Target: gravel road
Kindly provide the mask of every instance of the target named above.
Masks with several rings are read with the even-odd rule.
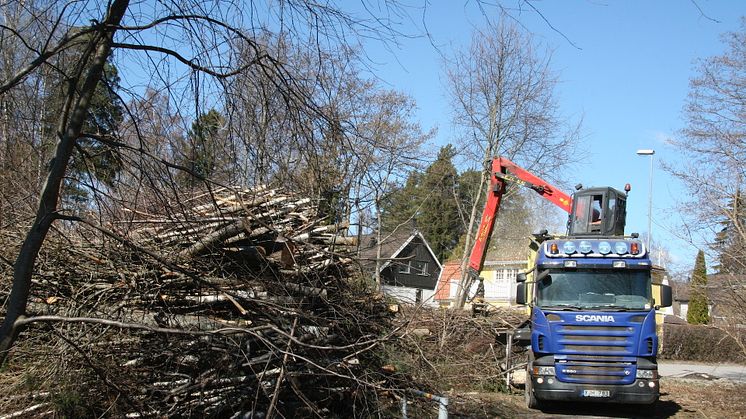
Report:
[[[746,383],[746,365],[730,364],[696,363],[697,362],[659,360],[659,372],[662,377],[691,378],[710,380],[725,379],[736,382],[742,383]]]

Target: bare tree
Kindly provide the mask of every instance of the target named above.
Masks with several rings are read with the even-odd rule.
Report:
[[[412,120],[412,100],[360,76],[356,39],[360,34],[387,42],[398,34],[383,20],[301,0],[268,6],[228,1],[142,3],[135,7],[125,0],[102,5],[96,2],[14,2],[22,12],[3,21],[0,30],[4,61],[0,74],[1,134],[16,141],[34,137],[19,147],[9,145],[0,152],[4,169],[20,162],[26,177],[13,178],[14,187],[3,188],[2,208],[39,199],[30,210],[13,215],[13,220],[34,220],[31,226],[20,224],[25,240],[0,228],[3,278],[15,277],[1,284],[3,324],[0,333],[0,360],[32,376],[34,365],[76,389],[84,382],[90,398],[101,388],[101,411],[115,412],[117,403],[127,404],[127,411],[143,415],[153,394],[164,395],[152,378],[177,373],[183,354],[165,354],[174,369],[142,369],[139,384],[115,373],[123,367],[111,350],[140,350],[161,356],[169,345],[209,352],[214,359],[226,356],[248,369],[254,383],[236,399],[243,409],[265,404],[267,415],[286,414],[278,399],[296,393],[307,411],[318,415],[323,410],[305,398],[289,365],[297,361],[321,372],[317,377],[339,379],[371,389],[379,385],[356,376],[347,361],[377,346],[378,338],[342,342],[348,336],[369,335],[365,311],[347,305],[342,294],[351,288],[334,246],[345,239],[334,225],[319,225],[301,205],[317,206],[326,189],[339,187],[344,217],[354,217],[350,196],[356,196],[356,211],[365,211],[388,175],[404,169],[427,137]],[[196,171],[179,159],[193,122],[214,108],[223,118],[212,118],[221,140],[210,150],[228,162],[218,177]],[[193,389],[230,384],[229,399],[236,395],[236,383],[245,383],[225,369],[202,364],[185,388],[170,379],[166,383],[198,397],[187,405],[175,397],[162,397],[161,414],[197,415],[208,392]],[[333,345],[309,344],[308,325],[298,323],[305,307],[321,299],[332,304],[342,340]],[[292,256],[292,241],[305,241],[313,234],[327,234],[324,248],[295,273],[300,283],[283,283],[285,265],[264,264],[256,271],[246,267],[266,257]],[[215,323],[180,313],[170,299],[185,292],[210,315],[222,310],[233,325],[257,315],[265,324],[258,329],[241,327],[240,339],[231,331],[195,331]],[[96,88],[105,90],[123,108],[123,121],[114,133],[96,131],[89,122],[98,115],[89,104]],[[266,245],[231,248],[246,257],[239,279],[231,258],[194,260],[195,255],[210,254],[216,241],[242,234],[260,237]],[[85,140],[113,151],[121,168],[105,183],[90,164],[96,158],[82,145]],[[156,229],[151,224],[165,225],[177,232],[164,240],[221,226],[191,244],[170,246],[148,239]],[[267,276],[273,300],[260,302],[251,289],[239,295],[225,287],[247,286]],[[310,191],[313,198],[291,202],[266,183]],[[314,363],[313,356],[340,350],[341,370],[328,369],[329,361]],[[66,100],[61,111],[44,108],[45,91],[51,90]],[[63,185],[72,185],[85,191],[90,199],[73,206]],[[121,84],[106,83],[102,75],[107,64],[120,68]],[[64,348],[64,366],[56,369],[43,360],[63,356],[40,348]],[[313,316],[314,330],[326,329],[324,314]],[[287,217],[301,221],[293,228],[313,230],[294,236]],[[65,81],[64,86],[44,85],[47,75]],[[55,133],[41,123],[53,119],[59,122]],[[185,174],[195,181],[187,188],[178,179]],[[154,392],[142,397],[136,387],[146,386]],[[213,409],[223,409],[227,402],[212,400]],[[398,14],[396,2],[387,2],[388,11]],[[54,158],[45,148],[57,141]],[[82,162],[81,170],[72,170],[70,161]],[[325,293],[330,283],[340,294]],[[277,376],[271,389],[263,384]],[[256,359],[257,348],[268,351]],[[248,218],[261,220],[248,226]],[[47,407],[51,396],[43,395]]]
[[[664,162],[664,168],[680,180],[689,191],[680,211],[685,220],[686,238],[696,246],[710,245],[709,259],[713,261],[716,281],[709,288],[718,301],[715,305],[726,320],[720,327],[736,340],[742,349],[746,348],[742,327],[746,320],[743,315],[746,310],[746,210],[743,203],[746,184],[746,18],[742,18],[740,30],[722,35],[722,40],[726,48],[722,55],[702,59],[698,61],[695,75],[691,78],[688,98],[683,110],[686,125],[671,142],[678,150],[677,161]]]
[[[16,260],[12,289],[8,299],[6,316],[0,329],[0,363],[4,362],[5,356],[23,327],[16,327],[16,322],[25,314],[35,262],[49,229],[57,217],[57,207],[60,196],[60,190],[72,152],[81,133],[93,92],[103,73],[103,67],[111,50],[115,28],[119,25],[128,6],[127,0],[113,2],[101,23],[92,28],[90,40],[79,69],[79,78],[81,86],[79,93],[69,95],[57,131],[59,139],[40,198],[35,220],[28,232]],[[23,69],[0,86],[0,92],[6,91],[22,79],[27,70]],[[30,70],[43,63],[35,60],[26,67]],[[60,43],[66,42],[67,35]]]
[[[504,17],[499,24],[488,24],[485,29],[475,31],[469,50],[456,55],[447,67],[447,72],[455,117],[454,122],[460,129],[463,158],[479,169],[490,167],[485,163],[495,156],[505,156],[540,175],[556,174],[561,167],[571,161],[578,138],[579,124],[569,125],[560,114],[554,91],[557,80],[550,67],[550,55],[539,48],[530,35],[507,23]],[[468,219],[468,233],[462,265],[463,278],[458,292],[457,305],[462,308],[472,281],[466,274],[467,258],[473,242],[473,232],[479,216],[478,199],[474,199]],[[478,190],[484,193],[488,186],[489,173],[485,170]]]
[[[3,26],[2,39],[7,45],[11,40],[21,47],[13,49],[21,63],[1,81],[0,94],[7,100],[14,91],[27,88],[31,79],[45,69],[60,70],[52,61],[74,46],[86,52],[63,74],[71,87],[58,127],[59,142],[44,189],[35,224],[16,263],[16,276],[0,338],[3,357],[18,332],[12,325],[24,312],[35,258],[47,232],[62,208],[58,207],[63,178],[93,192],[92,206],[112,214],[124,207],[133,210],[127,195],[146,187],[162,191],[155,200],[164,199],[163,191],[171,190],[178,203],[180,195],[172,171],[180,170],[198,178],[208,188],[216,183],[178,163],[179,139],[161,129],[165,139],[153,138],[142,123],[153,120],[138,112],[149,110],[137,105],[138,85],[127,86],[122,94],[132,98],[127,109],[128,128],[116,138],[103,137],[95,132],[83,132],[91,94],[101,78],[102,67],[115,49],[119,57],[149,74],[146,95],[153,99],[156,92],[174,105],[175,112],[168,123],[182,123],[181,132],[188,132],[188,122],[216,104],[214,98],[221,96],[240,75],[255,81],[252,99],[256,99],[265,118],[271,115],[276,124],[260,118],[265,135],[288,139],[293,144],[291,148],[273,147],[260,161],[273,160],[274,169],[240,173],[233,169],[233,177],[221,181],[252,178],[256,181],[270,180],[290,171],[297,173],[330,148],[318,147],[324,130],[339,116],[322,98],[324,93],[336,91],[348,95],[333,101],[340,104],[355,96],[343,85],[331,87],[327,81],[336,80],[327,66],[316,72],[307,71],[324,62],[324,49],[336,45],[343,51],[348,38],[353,41],[360,32],[386,41],[396,34],[394,30],[376,21],[375,16],[357,15],[301,1],[291,1],[278,8],[270,7],[263,13],[241,15],[231,2],[181,4],[176,2],[163,2],[131,14],[121,23],[130,3],[117,0],[107,13],[92,3],[84,2],[68,6],[40,4],[29,8],[28,21],[16,29],[11,25]],[[129,183],[121,188],[102,185],[93,174],[76,178],[69,178],[68,162],[79,147],[80,138],[90,139],[118,149],[129,173],[113,183]],[[235,137],[225,142],[225,155],[237,161],[247,155],[260,138],[251,134],[245,138],[243,151],[233,146],[239,143]],[[339,155],[354,156],[365,137],[344,138]],[[350,170],[345,176],[347,182],[367,167],[341,160],[337,166]],[[342,122],[360,129],[367,117],[351,114]],[[236,113],[234,107],[224,106],[237,123],[246,120],[247,113]],[[271,46],[269,40],[295,38],[296,44]],[[266,35],[257,28],[279,28],[278,35]],[[231,117],[225,131],[231,134],[255,133],[233,130]],[[304,51],[299,58],[290,59],[289,51]]]
[[[746,75],[746,19],[743,19],[740,32],[726,33],[722,38],[727,47],[725,54],[700,60],[696,69],[697,73],[690,81],[690,91],[684,110],[687,125],[671,142],[686,159],[679,159],[686,162],[682,167],[680,162],[666,162],[664,167],[690,189],[691,201],[685,202],[686,209],[685,213],[691,216],[687,224],[687,229],[693,237],[707,243],[715,243],[714,254],[718,270],[739,274],[746,273],[746,213],[743,195],[746,185],[746,96],[744,90]]]
[[[411,100],[395,92],[387,92],[378,96],[369,98],[368,104],[369,108],[367,117],[357,133],[364,139],[363,156],[366,169],[363,176],[353,182],[352,187],[355,198],[354,216],[359,219],[370,210],[374,215],[373,225],[358,224],[361,235],[363,230],[373,229],[376,239],[375,283],[380,287],[380,268],[386,256],[381,254],[381,246],[400,226],[384,228],[381,218],[382,203],[388,194],[393,192],[409,171],[420,167],[422,160],[422,147],[432,136],[433,132],[423,132],[419,124],[411,122],[414,104]]]

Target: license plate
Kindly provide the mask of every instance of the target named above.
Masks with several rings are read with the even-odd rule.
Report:
[[[610,397],[610,391],[608,390],[583,390],[582,392],[582,396],[585,397],[594,397],[599,398]]]

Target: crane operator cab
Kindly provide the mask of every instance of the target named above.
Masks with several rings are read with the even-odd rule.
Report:
[[[627,184],[624,192],[608,187],[582,189],[582,185],[577,186],[578,190],[574,195],[568,222],[568,236],[597,236],[601,237],[616,236],[624,236],[626,213],[626,198],[631,186]]]

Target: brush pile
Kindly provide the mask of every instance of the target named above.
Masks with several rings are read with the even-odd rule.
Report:
[[[63,234],[51,237],[38,266],[29,313],[29,329],[11,357],[8,373],[0,375],[0,386],[12,390],[0,396],[0,411],[6,414],[41,415],[154,417],[173,416],[280,417],[365,417],[377,414],[381,404],[376,399],[387,383],[376,351],[391,326],[383,298],[367,289],[353,255],[355,240],[345,235],[346,225],[329,223],[312,200],[280,190],[261,187],[249,190],[223,189],[156,211],[131,210],[105,227],[78,224]]]
[[[506,369],[517,367],[525,362],[525,349],[514,345],[508,348],[507,341],[508,335],[526,320],[526,314],[520,310],[506,308],[492,309],[489,316],[481,316],[473,317],[468,311],[415,308],[411,308],[404,311],[398,321],[407,320],[399,336],[400,343],[411,350],[397,352],[402,371],[409,372],[419,381],[430,387],[470,391],[485,391],[508,390],[506,382]],[[505,358],[509,352],[511,357],[509,361]]]

